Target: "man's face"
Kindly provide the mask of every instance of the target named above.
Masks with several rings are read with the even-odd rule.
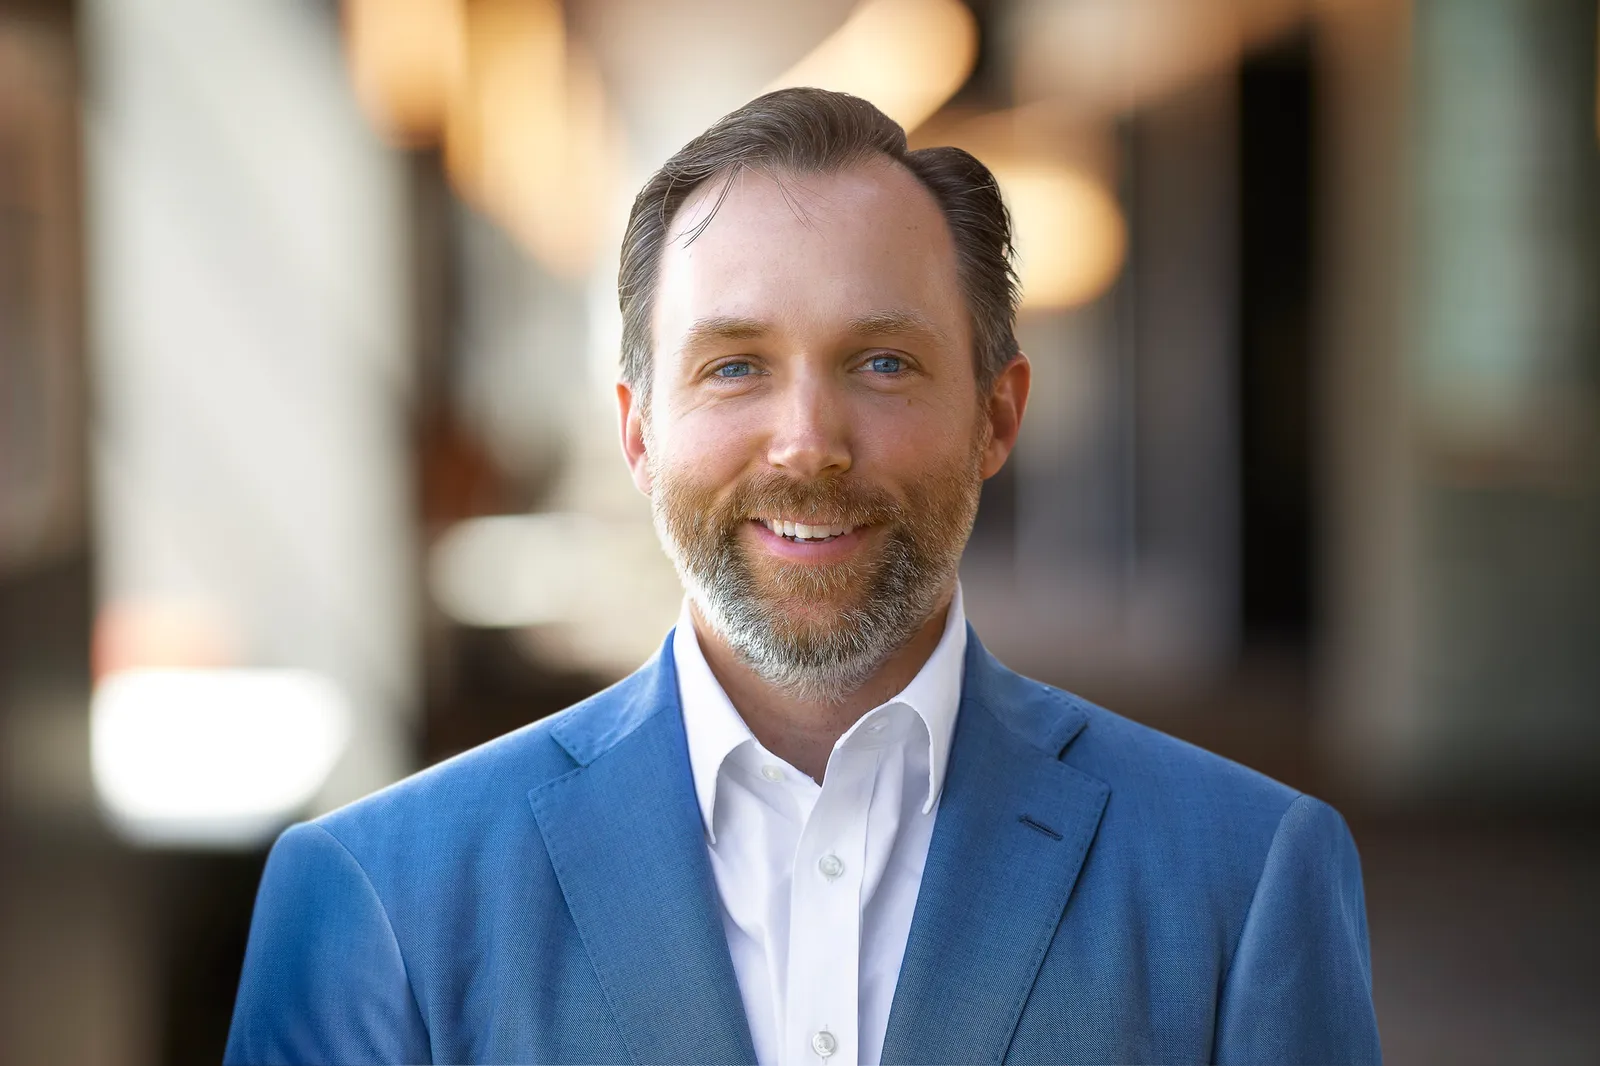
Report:
[[[949,593],[976,509],[981,481],[1004,463],[1016,426],[996,423],[988,398],[978,397],[970,328],[950,235],[935,201],[908,171],[884,159],[823,176],[745,172],[700,188],[679,213],[662,256],[653,317],[654,363],[650,397],[636,399],[622,386],[624,444],[638,485],[651,495],[658,531],[704,619],[768,682],[805,699],[840,699],[856,689],[924,624]]]

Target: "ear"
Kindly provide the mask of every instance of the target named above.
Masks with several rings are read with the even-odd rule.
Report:
[[[641,399],[627,383],[619,381],[616,388],[619,411],[622,450],[636,487],[647,496],[652,492],[652,486],[645,440],[644,417],[644,404]]]
[[[1031,366],[1026,356],[1020,351],[1001,371],[991,391],[986,410],[990,431],[989,440],[984,452],[981,467],[982,477],[987,479],[997,473],[1003,466],[1015,445],[1020,429],[1031,383]]]

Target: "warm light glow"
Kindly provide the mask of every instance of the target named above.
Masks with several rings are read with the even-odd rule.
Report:
[[[605,107],[598,75],[585,55],[567,44],[560,6],[552,0],[479,0],[468,7],[467,36],[468,75],[450,113],[446,133],[446,162],[453,182],[464,196],[507,227],[548,268],[567,277],[584,277],[592,263],[611,169]]]
[[[1070,3],[1044,3],[1018,6],[1016,30],[1015,93],[1021,104],[1053,98],[1088,116],[1106,116],[1126,112],[1147,101],[1163,97],[1196,80],[1226,72],[1251,45],[1271,39],[1307,16],[1305,0],[1075,0]]]
[[[462,625],[520,630],[517,641],[547,662],[618,677],[638,667],[660,644],[663,632],[671,626],[683,594],[674,569],[662,553],[649,521],[607,519],[569,512],[482,517],[463,521],[444,533],[431,552],[429,583],[433,599],[447,615]]]
[[[586,54],[574,48],[567,54],[567,76],[560,132],[544,147],[545,163],[531,168],[520,183],[511,174],[503,197],[497,198],[493,206],[503,223],[555,274],[574,279],[587,277],[594,263],[600,231],[600,214],[610,203],[611,160],[603,90],[596,69]]]
[[[993,168],[1012,215],[1024,308],[1060,308],[1081,305],[1099,296],[1112,284],[1122,266],[1126,249],[1126,228],[1116,202],[1100,182],[1061,164],[1041,163],[998,164]]]
[[[477,518],[461,522],[445,533],[434,548],[431,569],[431,589],[438,605],[457,622],[479,627],[512,627],[568,621],[583,593],[584,560],[596,541],[595,523],[572,514],[533,514]]]
[[[415,147],[438,143],[452,99],[458,94],[465,67],[464,0],[345,0],[343,11],[348,61],[358,101],[373,124],[396,144]]]
[[[486,206],[506,197],[509,184],[521,174],[538,174],[546,147],[564,135],[563,105],[566,56],[560,7],[551,0],[480,0],[470,6],[467,27],[468,76],[463,92],[456,98],[448,118],[446,156],[451,175],[464,195]]]
[[[346,48],[358,98],[372,122],[395,143],[414,147],[444,141],[446,167],[456,191],[511,232],[523,246],[553,272],[571,278],[585,278],[594,259],[615,161],[600,76],[584,52],[567,41],[560,3],[547,0],[345,0]]]
[[[349,725],[345,698],[331,681],[311,672],[287,670],[135,670],[108,675],[96,686],[91,713],[91,763],[96,790],[115,827],[139,842],[211,846],[252,846],[266,839],[304,808],[327,778],[346,745]]]
[[[971,11],[957,0],[866,0],[854,9],[845,22],[806,57],[768,86],[768,90],[797,86],[812,86],[851,93],[871,101],[910,132],[931,116],[962,87],[976,59],[977,27]]]

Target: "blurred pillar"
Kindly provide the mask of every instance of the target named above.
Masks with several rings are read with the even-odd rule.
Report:
[[[100,604],[130,608],[132,623],[170,611],[212,631],[197,638],[219,665],[311,669],[337,683],[353,711],[349,746],[317,801],[323,807],[346,801],[397,778],[410,766],[408,725],[414,697],[412,511],[410,499],[403,186],[396,159],[376,142],[355,108],[340,51],[336,7],[269,0],[95,0],[84,5],[89,285],[91,304],[94,500]]]
[[[1125,578],[1130,633],[1143,663],[1156,663],[1176,686],[1213,684],[1237,658],[1241,638],[1239,378],[1236,356],[1239,344],[1238,147],[1238,86],[1234,76],[1200,78],[1186,90],[1145,106],[1132,126],[1124,157],[1124,192],[1134,231],[1129,267],[1119,285],[1125,439],[1124,535],[1131,563]]]
[[[1318,263],[1323,378],[1315,388],[1325,444],[1321,454],[1326,530],[1318,596],[1324,612],[1315,667],[1322,735],[1339,770],[1354,783],[1378,790],[1403,778],[1415,756],[1413,583],[1411,573],[1413,525],[1408,495],[1414,480],[1408,447],[1408,410],[1402,366],[1404,186],[1410,17],[1407,0],[1328,1],[1319,7],[1319,98],[1326,102],[1317,156],[1322,259]]]
[[[1389,120],[1373,94],[1350,79],[1363,61],[1345,52],[1343,66],[1344,156],[1368,172],[1338,194],[1377,243],[1364,249],[1347,245],[1334,265],[1335,303],[1364,321],[1377,353],[1360,351],[1360,328],[1345,326],[1335,344],[1362,369],[1346,366],[1338,390],[1344,543],[1333,569],[1336,614],[1334,726],[1349,766],[1389,789],[1416,794],[1550,793],[1586,786],[1600,762],[1600,307],[1600,161],[1593,123],[1597,10],[1592,0],[1428,0],[1414,4],[1410,28],[1410,83],[1380,75],[1410,112],[1410,130]],[[1374,204],[1370,182],[1374,160],[1393,179],[1410,172],[1409,200]],[[1360,274],[1364,262],[1409,294],[1406,318]],[[1401,254],[1370,224],[1384,214],[1400,220]],[[1359,39],[1358,15],[1347,15],[1346,44]],[[1359,307],[1363,292],[1379,300],[1376,310]],[[1393,12],[1376,15],[1404,32]]]

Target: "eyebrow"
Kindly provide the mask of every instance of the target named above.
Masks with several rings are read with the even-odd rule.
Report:
[[[894,309],[870,311],[855,317],[844,327],[847,335],[880,337],[909,336],[922,337],[942,342],[947,340],[945,331],[919,312]],[[758,319],[735,316],[711,316],[697,321],[688,329],[681,346],[682,350],[691,351],[698,347],[718,341],[743,341],[761,338],[772,332],[771,324]]]
[[[868,312],[853,319],[847,327],[849,334],[863,336],[915,336],[940,341],[948,340],[945,331],[919,312],[904,310],[877,310]]]
[[[681,346],[686,352],[715,341],[738,341],[751,340],[764,336],[770,332],[769,324],[756,319],[733,316],[713,316],[696,321],[687,332]]]

